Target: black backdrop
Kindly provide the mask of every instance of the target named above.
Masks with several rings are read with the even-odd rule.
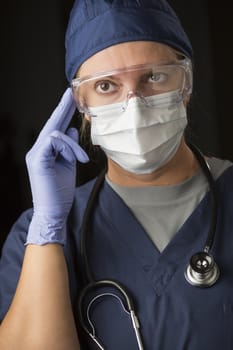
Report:
[[[2,0],[0,11],[0,82],[1,95],[0,114],[0,162],[1,166],[0,177],[1,212],[0,231],[0,243],[3,241],[11,226],[21,212],[31,206],[30,188],[26,171],[24,157],[45,121],[55,107],[67,85],[64,72],[64,35],[72,0],[42,0],[38,1],[24,0],[16,0],[6,1]],[[232,66],[232,27],[231,12],[227,6],[217,6],[210,0],[169,0],[180,17],[184,27],[192,42],[194,50],[194,90],[189,112],[194,140],[203,151],[221,157],[233,160],[233,142],[231,130],[232,108],[232,83],[233,79]]]

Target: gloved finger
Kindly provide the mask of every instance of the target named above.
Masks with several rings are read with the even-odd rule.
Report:
[[[69,146],[73,152],[74,155],[77,160],[83,163],[87,163],[89,160],[89,158],[87,154],[86,153],[77,142],[77,141],[65,134],[58,131],[54,131],[51,135],[53,137],[57,139],[60,139],[68,145],[70,145]]]
[[[70,122],[76,108],[76,106],[71,89],[72,88],[68,88],[63,95],[60,102],[53,112],[52,114],[44,126],[37,139],[36,144],[40,142],[53,132],[54,130],[58,130],[62,132],[65,132]]]
[[[77,143],[78,143],[79,137],[78,132],[76,128],[69,128],[66,133],[66,135],[70,137],[72,139]]]
[[[76,157],[73,151],[67,142],[66,142],[60,138],[54,137],[55,136],[50,136],[50,140],[53,154],[57,156],[54,156],[57,158],[58,154],[60,156],[69,163],[72,163],[76,161]]]

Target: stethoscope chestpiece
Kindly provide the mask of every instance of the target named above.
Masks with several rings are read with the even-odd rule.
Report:
[[[199,287],[204,287],[202,288],[213,286],[211,285],[215,284],[219,277],[219,269],[212,255],[209,254],[204,251],[203,252],[199,252],[195,254],[191,257],[190,261],[186,269],[184,274],[187,281],[189,283],[194,286]]]

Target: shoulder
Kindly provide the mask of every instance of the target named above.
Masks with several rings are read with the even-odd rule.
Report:
[[[15,222],[12,227],[3,245],[1,257],[0,262],[0,275],[1,273],[1,269],[4,269],[4,265],[7,265],[14,260],[21,261],[24,254],[25,248],[24,244],[25,244],[27,234],[29,225],[33,214],[33,209],[28,209],[23,212]]]
[[[231,161],[212,157],[208,161],[212,175],[215,180],[218,200],[218,206],[219,210],[224,216],[225,218],[227,214],[230,220],[232,218],[233,202],[233,164]]]
[[[10,233],[9,233],[3,246],[3,253],[6,248],[10,246],[14,248],[23,249],[21,248],[25,246],[24,245],[26,238],[28,229],[33,213],[33,209],[31,208],[27,210],[26,210],[20,215],[11,228]]]
[[[5,315],[13,297],[19,277],[21,269],[25,249],[24,242],[25,244],[28,229],[33,213],[32,209],[28,209],[22,213],[12,227],[9,233],[3,246],[2,251],[0,262],[0,321]]]
[[[223,174],[223,178],[226,175],[231,175],[233,171],[233,164],[230,160],[213,157],[207,157],[206,159],[211,171],[213,178],[216,180],[222,176]]]

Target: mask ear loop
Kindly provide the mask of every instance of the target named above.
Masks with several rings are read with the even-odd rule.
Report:
[[[183,97],[191,95],[193,88],[193,75],[191,66],[191,62],[189,61],[187,62],[186,60],[184,69],[185,73],[184,86],[183,92],[184,91],[183,95],[184,95]]]

